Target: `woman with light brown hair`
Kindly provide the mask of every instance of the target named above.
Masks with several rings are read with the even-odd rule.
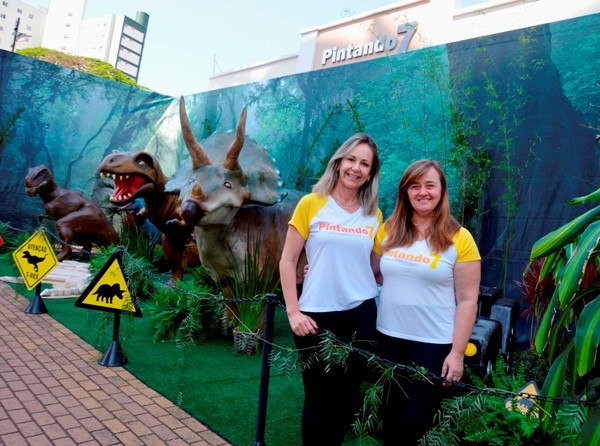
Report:
[[[474,240],[470,233],[453,218],[450,211],[446,178],[439,164],[432,160],[419,160],[408,166],[400,180],[395,208],[392,215],[379,229],[376,240],[376,252],[381,255],[379,267],[383,279],[378,310],[377,329],[379,333],[378,350],[381,357],[398,364],[425,367],[430,372],[445,378],[445,385],[460,381],[463,374],[465,350],[476,319],[481,269],[481,258]],[[443,386],[417,380],[401,374],[403,379],[397,379],[385,387],[383,418],[385,445],[413,445],[430,428],[443,396]]]

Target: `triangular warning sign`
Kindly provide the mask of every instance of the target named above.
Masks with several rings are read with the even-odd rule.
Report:
[[[117,249],[75,303],[76,306],[117,313],[125,311],[133,312],[135,316],[141,317],[142,315],[137,299],[133,299],[127,287],[127,281],[123,272],[122,259],[123,249]]]

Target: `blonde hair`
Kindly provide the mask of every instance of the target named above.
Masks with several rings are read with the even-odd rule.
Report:
[[[369,180],[360,187],[358,193],[358,199],[360,204],[368,215],[374,215],[378,208],[378,193],[380,162],[377,145],[374,139],[366,133],[357,133],[346,140],[336,151],[329,161],[325,171],[316,184],[312,187],[312,192],[318,195],[323,196],[329,195],[339,180],[339,167],[342,159],[350,153],[358,144],[365,143],[371,148],[373,155]]]
[[[396,204],[392,215],[384,222],[387,236],[382,248],[385,251],[397,246],[408,246],[418,239],[418,233],[412,221],[414,211],[410,202],[407,191],[410,186],[432,168],[438,173],[442,189],[440,200],[434,212],[434,217],[428,242],[431,248],[437,252],[443,252],[452,245],[452,238],[459,230],[461,226],[450,213],[447,183],[446,177],[438,162],[428,159],[424,159],[412,163],[406,169],[398,185]]]

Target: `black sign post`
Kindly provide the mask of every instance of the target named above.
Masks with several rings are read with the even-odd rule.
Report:
[[[113,336],[112,342],[107,350],[99,362],[100,365],[108,367],[117,367],[122,366],[127,363],[127,359],[123,352],[119,342],[120,322],[121,313],[114,313]]]
[[[36,286],[34,299],[31,301],[25,310],[25,313],[30,314],[44,314],[48,313],[47,307],[45,305],[41,296],[41,283],[38,283]]]

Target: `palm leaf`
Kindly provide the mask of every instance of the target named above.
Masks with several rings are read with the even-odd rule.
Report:
[[[542,394],[551,397],[560,397],[561,395],[566,372],[569,354],[573,348],[573,342],[571,342],[553,363],[550,369],[542,387]],[[551,401],[545,401],[541,403],[542,413],[542,425],[545,432],[549,427],[554,417],[560,403]]]
[[[577,197],[573,199],[569,202],[566,204],[570,205],[583,204],[596,203],[600,202],[600,188],[595,191],[585,196],[581,197]]]
[[[559,228],[551,232],[534,243],[530,256],[530,260],[532,260],[544,257],[556,251],[572,241],[591,223],[596,220],[600,212],[600,206],[597,206]]]
[[[587,420],[582,427],[581,444],[588,445],[596,445],[600,444],[600,409],[596,408],[590,408],[588,413]]]
[[[548,343],[548,341],[553,324],[552,324],[555,314],[558,310],[558,289],[556,289],[546,309],[538,327],[535,339],[535,345],[537,353],[542,353]]]
[[[574,299],[583,278],[587,263],[591,256],[597,248],[600,238],[600,221],[596,221],[588,226],[583,233],[574,254],[568,261],[563,272],[558,286],[559,292],[559,299],[561,307],[565,308],[570,300]]]
[[[600,299],[597,298],[586,305],[581,314],[575,335],[575,346],[576,368],[579,376],[583,376],[594,367],[596,359],[596,355],[600,339]]]

